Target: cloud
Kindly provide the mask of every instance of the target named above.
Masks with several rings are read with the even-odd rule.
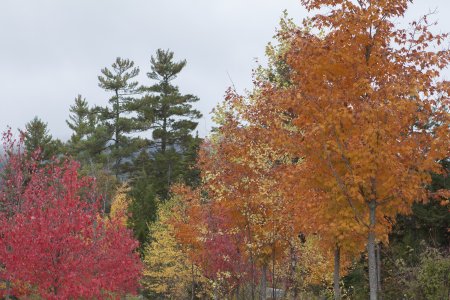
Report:
[[[51,133],[58,138],[67,139],[71,133],[65,123],[75,96],[80,93],[92,104],[105,105],[109,95],[97,87],[97,79],[100,69],[111,64],[117,56],[133,59],[141,69],[140,83],[149,83],[144,74],[149,70],[149,59],[157,48],[169,48],[174,51],[177,59],[187,59],[188,65],[177,81],[182,92],[197,94],[201,99],[198,107],[205,116],[199,127],[200,134],[205,135],[211,125],[208,113],[222,98],[227,87],[231,85],[227,72],[231,76],[238,89],[242,91],[251,87],[251,71],[255,66],[254,57],[263,58],[265,45],[271,40],[283,10],[287,9],[290,14],[298,20],[307,15],[297,0],[167,0],[163,1],[149,0],[39,0],[2,0],[0,4],[0,84],[1,90],[0,131],[9,125],[13,128],[22,127],[36,115],[48,122]],[[445,0],[427,1],[426,6],[433,8],[439,6],[442,13],[450,6]],[[422,5],[417,10],[424,10]]]

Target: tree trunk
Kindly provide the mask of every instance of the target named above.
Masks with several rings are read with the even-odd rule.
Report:
[[[192,281],[191,284],[191,300],[194,300],[195,298],[195,281],[194,270],[194,266],[192,263],[191,268]]]
[[[255,266],[253,250],[250,250],[250,254],[251,270],[251,299],[254,300],[255,300]],[[251,243],[253,242],[251,232],[250,225],[247,221],[247,235]]]
[[[367,249],[368,251],[369,276],[370,300],[377,300],[377,275],[376,264],[375,241],[375,235],[376,213],[376,200],[371,200],[369,204],[370,215],[370,219],[368,239]]]
[[[120,102],[119,93],[118,95],[118,90],[115,91],[116,95],[116,103],[115,112],[114,137],[115,139],[114,148],[116,152],[114,155],[117,155],[120,144],[119,143],[119,138],[120,134],[119,130],[120,112],[120,107],[119,109]],[[116,160],[114,168],[115,168],[115,175],[117,179],[119,175],[119,171],[120,157],[116,157]]]
[[[297,281],[295,280],[296,276],[297,258],[294,247],[293,245],[290,245],[290,258],[291,258],[289,271],[290,269],[289,282],[289,287],[292,288],[293,300],[297,300],[298,296],[298,290]],[[288,289],[287,287],[286,290]]]
[[[276,293],[275,288],[276,290],[275,273],[275,262],[276,256],[275,249],[275,245],[273,242],[272,253],[272,298],[275,300],[276,298]]]
[[[340,247],[336,245],[334,256],[334,298],[335,300],[339,300],[341,299],[340,282]]]
[[[251,276],[252,280],[251,281],[251,299],[254,300],[255,300],[255,273],[253,260],[252,258],[251,267]]]
[[[115,134],[114,136],[115,140],[115,146],[116,150],[118,149],[119,145],[119,127],[120,113],[120,109],[119,104],[120,106],[120,100],[118,92],[118,90],[115,90],[116,97],[116,101],[115,114],[115,122],[114,126],[116,127],[114,128]]]
[[[259,294],[260,296],[259,298],[262,300],[266,300],[267,282],[267,266],[265,265],[263,265],[261,275],[261,289]]]
[[[377,280],[378,296],[379,300],[382,300],[382,296],[381,280],[381,260],[380,253],[381,243],[377,243],[376,248],[377,267]]]
[[[267,281],[267,266],[265,265],[263,265],[262,270],[260,288],[260,300],[266,300]]]
[[[255,300],[255,268],[252,256],[251,257],[251,299],[254,300]]]
[[[169,188],[171,184],[171,180],[172,166],[172,162],[173,161],[169,160],[168,173],[167,177],[168,183]]]
[[[238,284],[235,291],[235,300],[239,300],[240,292],[240,285]]]
[[[167,137],[167,120],[164,116],[163,123],[163,127],[162,129],[163,131],[161,139],[161,151],[164,155],[166,151]]]

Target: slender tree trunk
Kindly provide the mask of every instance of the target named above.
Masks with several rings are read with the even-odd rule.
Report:
[[[251,265],[251,299],[254,300],[255,300],[255,269],[253,257],[252,252],[250,253]]]
[[[262,270],[260,288],[260,300],[266,300],[267,281],[267,266],[265,265],[263,265]]]
[[[164,79],[164,89],[162,99],[163,101],[162,105],[161,110],[163,121],[162,129],[161,144],[161,151],[164,155],[166,151],[167,137],[168,134],[167,129],[168,108],[166,105],[166,102],[165,102],[169,95],[169,91],[165,88],[169,86],[169,82],[168,79]]]
[[[118,90],[115,91],[116,97],[115,118],[114,138],[115,138],[114,148],[116,152],[114,155],[118,155],[118,150],[120,146],[120,140],[119,142],[120,134],[119,128],[120,114],[120,100]],[[120,156],[117,156],[116,159],[114,169],[116,178],[118,178],[119,174],[119,167],[121,160]]]
[[[115,129],[114,127],[115,133],[115,145],[116,151],[119,146],[119,123],[120,113],[120,109],[119,104],[120,106],[120,101],[119,97],[118,90],[115,91],[116,96],[116,100],[115,115]]]
[[[240,285],[238,284],[235,291],[235,300],[239,300],[240,292]]]
[[[340,248],[337,244],[336,246],[334,256],[334,298],[335,300],[339,300],[341,299],[340,280]]]
[[[167,180],[168,178],[168,185],[170,188],[171,182],[171,178],[172,168],[172,164],[171,160],[169,160],[168,173]]]
[[[369,275],[370,300],[377,300],[377,274],[376,265],[375,242],[375,235],[376,213],[376,200],[371,200],[369,204],[370,218],[369,230],[367,247],[368,253]]]
[[[273,243],[272,256],[272,298],[275,299],[276,299],[276,294],[275,290],[276,286],[275,277],[275,261],[276,257],[275,248],[275,243]]]
[[[251,250],[250,249],[250,254],[251,272],[251,299],[254,300],[255,300],[255,268],[253,251]],[[247,221],[247,234],[250,241],[251,244],[252,242],[252,238],[251,233],[250,226]]]
[[[379,300],[382,300],[382,295],[381,278],[381,258],[380,254],[381,250],[380,251],[381,245],[381,243],[377,243],[376,247],[377,269],[377,280],[378,296]]]
[[[166,151],[167,137],[167,120],[164,116],[163,123],[163,131],[161,139],[161,151],[164,155]]]
[[[194,264],[191,264],[191,273],[192,277],[191,288],[191,300],[194,300],[195,298],[195,285],[194,268]]]
[[[293,245],[290,245],[290,255],[291,259],[290,266],[289,271],[290,269],[290,274],[289,278],[290,288],[292,288],[293,298],[295,300],[297,300],[298,296],[298,290],[297,281],[294,279],[296,278],[297,258],[294,247]]]

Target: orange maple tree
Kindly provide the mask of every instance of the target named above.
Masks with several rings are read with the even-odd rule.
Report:
[[[302,0],[302,4],[310,11],[320,9],[319,13],[305,21],[302,28],[285,24],[278,36],[283,47],[275,59],[282,64],[277,76],[255,79],[255,90],[246,98],[229,91],[220,115],[223,119],[214,142],[204,145],[200,158],[204,187],[210,200],[229,208],[229,228],[238,228],[246,234],[244,249],[252,262],[265,267],[270,257],[289,247],[289,240],[302,232],[307,235],[318,234],[326,251],[342,251],[347,256],[355,256],[367,245],[369,264],[370,300],[377,300],[377,283],[375,249],[376,242],[386,241],[397,214],[410,214],[413,202],[427,199],[426,186],[431,182],[431,172],[441,173],[440,160],[448,157],[450,148],[449,83],[440,79],[441,71],[449,64],[450,52],[440,46],[447,39],[447,34],[433,34],[428,15],[410,25],[408,29],[395,28],[394,20],[403,17],[408,6],[408,0]]]
[[[245,99],[230,92],[227,100],[233,104],[222,132],[220,150],[231,158],[214,162],[218,171],[208,183],[220,180],[221,189],[236,200],[232,203],[244,203],[253,197],[260,206],[264,202],[257,191],[263,177],[275,180],[277,188],[271,188],[272,193],[281,193],[283,201],[297,198],[299,215],[308,216],[308,221],[296,218],[303,230],[324,235],[332,247],[344,247],[355,253],[363,245],[358,237],[365,234],[369,261],[370,299],[377,299],[375,247],[376,241],[385,241],[397,215],[410,213],[412,202],[427,199],[426,186],[431,182],[431,172],[442,172],[439,161],[449,156],[449,82],[440,79],[441,71],[449,64],[450,52],[440,46],[447,38],[447,34],[434,34],[427,15],[406,29],[396,28],[393,21],[404,16],[409,0],[370,1],[366,0],[305,0],[301,2],[309,10],[321,9],[319,13],[306,21],[303,28],[292,27],[280,32],[280,38],[287,46],[280,58],[286,64],[288,84],[281,85],[267,80],[256,81],[255,92]],[[263,149],[269,172],[261,174],[254,160]],[[285,163],[296,159],[301,160],[299,164]]]
[[[409,0],[356,0],[302,0],[308,10],[323,9],[328,13],[317,13],[307,24],[309,30],[296,28],[282,34],[290,47],[283,57],[290,69],[290,86],[281,88],[268,84],[260,85],[258,97],[274,104],[280,114],[289,112],[288,124],[301,134],[301,142],[297,143],[300,157],[304,158],[302,165],[310,174],[303,179],[303,189],[326,195],[325,211],[332,207],[346,215],[350,209],[357,222],[366,230],[369,267],[370,299],[377,299],[375,248],[376,240],[385,240],[398,213],[409,214],[413,201],[426,199],[426,187],[431,181],[431,172],[441,173],[441,167],[438,162],[449,155],[449,83],[440,79],[441,70],[449,64],[450,52],[439,47],[446,40],[447,34],[432,34],[428,15],[417,22],[411,23],[411,29],[397,29],[393,21],[404,16]],[[279,147],[285,147],[286,141],[278,139]]]

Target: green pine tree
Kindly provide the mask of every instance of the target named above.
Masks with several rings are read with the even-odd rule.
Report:
[[[186,65],[186,60],[174,62],[174,52],[159,49],[151,59],[151,72],[147,73],[148,78],[155,83],[151,85],[140,89],[146,94],[140,99],[137,112],[140,123],[146,129],[151,131],[153,139],[134,161],[134,175],[135,181],[132,185],[133,202],[130,209],[132,217],[130,221],[136,234],[142,243],[148,242],[148,224],[155,220],[158,201],[164,201],[168,198],[171,184],[179,181],[194,185],[199,181],[198,170],[194,168],[201,139],[192,136],[192,132],[196,129],[201,113],[192,107],[193,103],[199,101],[199,97],[189,94],[182,94],[173,82]]]
[[[53,156],[59,154],[63,152],[63,146],[60,140],[54,139],[49,132],[47,123],[44,122],[36,116],[25,125],[25,131],[22,132],[24,136],[24,142],[26,149],[28,153],[33,153],[36,151],[40,151],[40,158],[43,160],[48,160]]]
[[[127,173],[127,160],[137,151],[142,143],[139,138],[131,137],[129,134],[143,130],[140,124],[133,115],[137,107],[137,101],[134,96],[139,93],[138,82],[134,81],[139,72],[139,68],[134,66],[134,62],[127,59],[123,59],[118,57],[112,65],[111,69],[105,68],[101,70],[102,75],[98,76],[99,82],[99,86],[112,94],[107,107],[96,107],[94,111],[98,113],[98,120],[104,126],[102,134],[109,134],[109,139],[106,146],[109,152],[108,161],[117,176]]]
[[[97,164],[104,165],[106,161],[106,154],[107,144],[111,137],[110,132],[106,126],[99,122],[99,118],[96,110],[90,108],[86,99],[79,95],[75,99],[74,104],[69,108],[70,113],[69,118],[66,122],[69,127],[73,132],[70,139],[67,144],[68,152],[79,161],[83,165],[88,165]]]
[[[70,112],[69,120],[66,120],[66,122],[69,127],[73,132],[70,141],[73,144],[75,144],[87,138],[87,137],[92,131],[94,120],[94,116],[91,111],[85,98],[79,95],[75,99],[75,104],[71,105],[69,110]]]
[[[147,128],[152,129],[153,140],[157,147],[158,152],[165,153],[167,149],[178,145],[191,135],[192,131],[197,127],[197,120],[202,117],[201,113],[197,110],[192,108],[192,103],[199,101],[199,98],[190,94],[181,94],[178,87],[171,83],[183,69],[187,65],[185,60],[177,62],[173,61],[174,53],[168,50],[164,50],[158,49],[155,56],[151,56],[151,72],[147,73],[149,79],[156,81],[152,86],[142,88],[148,92],[141,100],[141,104],[139,110],[139,114],[142,120],[147,123]]]

